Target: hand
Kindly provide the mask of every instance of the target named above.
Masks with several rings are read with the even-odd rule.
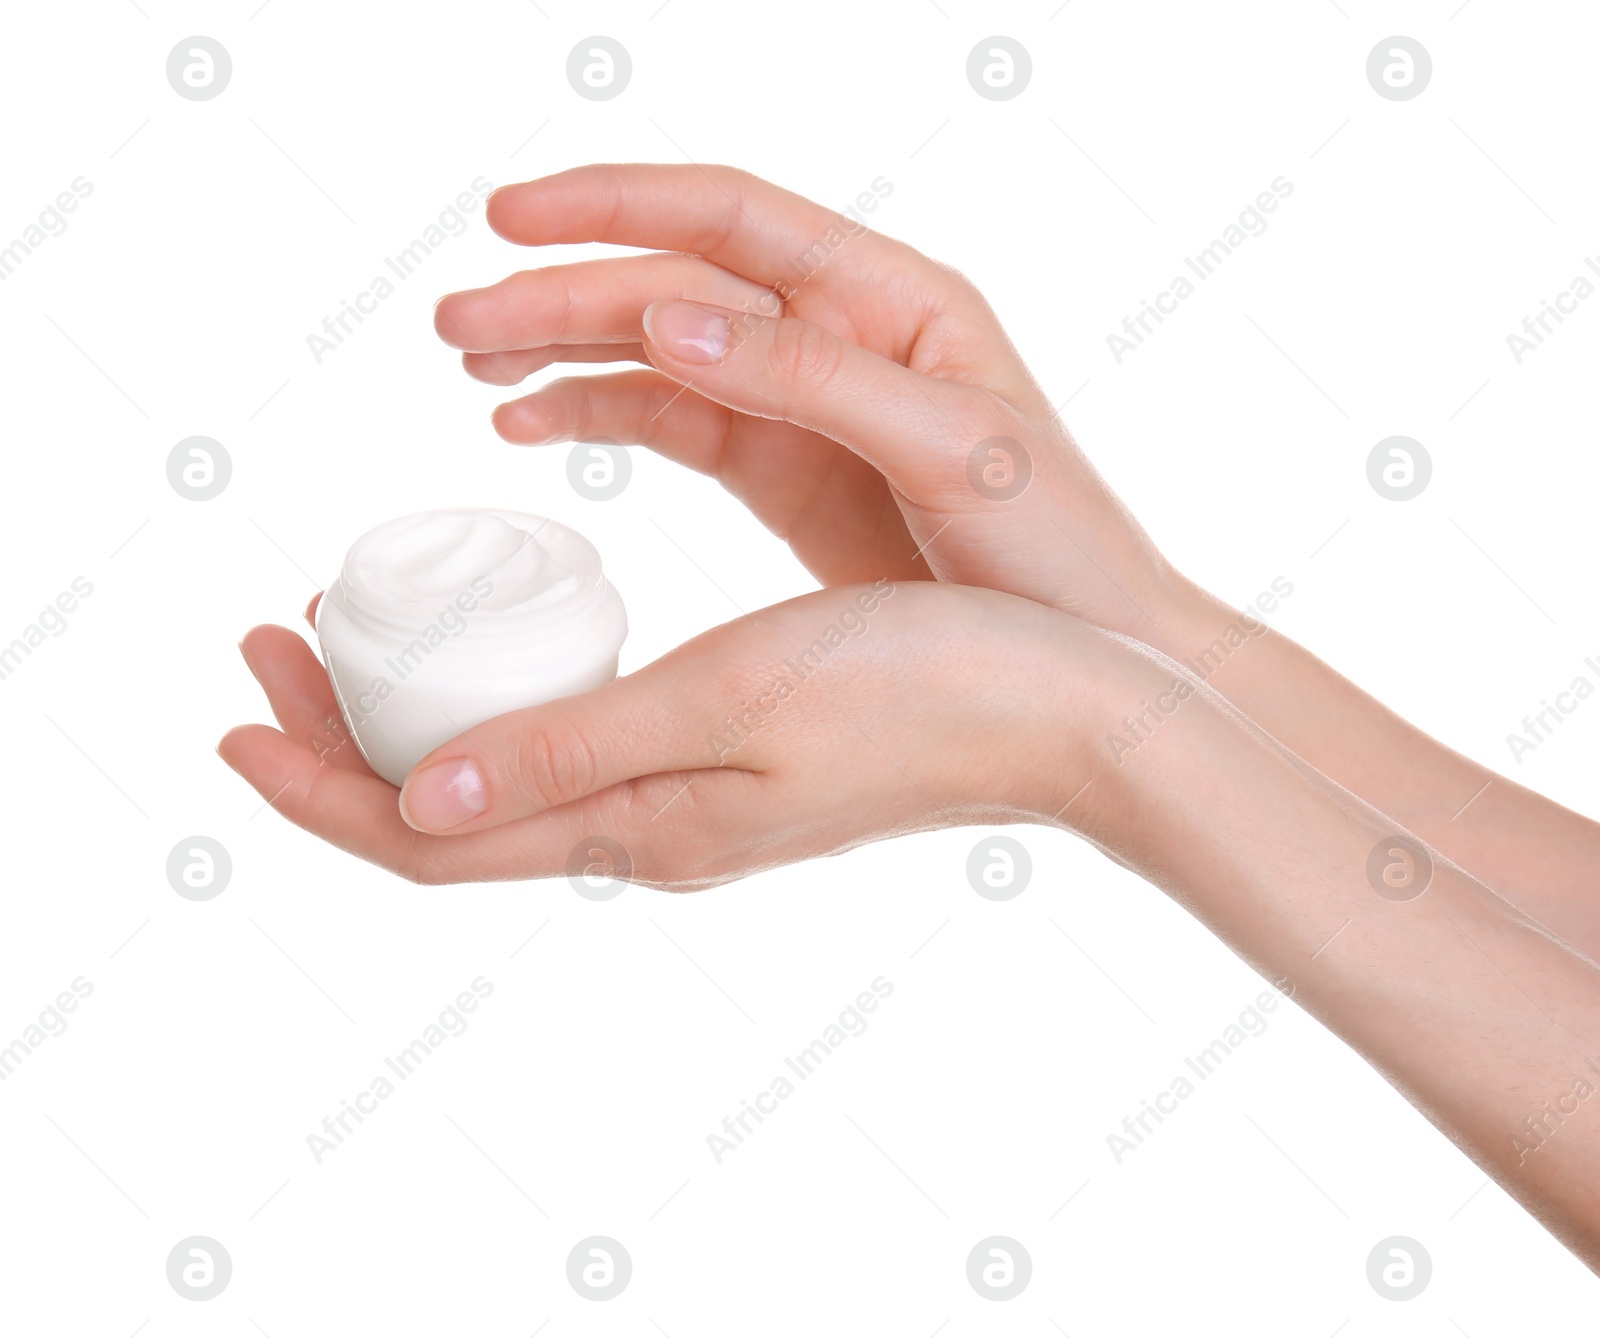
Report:
[[[596,165],[501,189],[489,197],[488,218],[499,235],[528,246],[601,241],[657,251],[518,273],[489,288],[452,294],[438,303],[435,326],[477,379],[507,386],[552,363],[633,360],[649,369],[558,380],[495,411],[495,429],[510,442],[536,444],[601,437],[642,444],[719,480],[781,538],[823,584],[936,577],[1021,594],[1148,642],[1179,586],[1152,544],[1078,450],[980,294],[961,276],[904,245],[741,171],[694,165]],[[1032,474],[1018,497],[1004,485]]]
[[[632,881],[681,890],[717,885],[767,867],[843,850],[882,837],[947,825],[1050,820],[1106,759],[1083,727],[1117,662],[1138,662],[1122,643],[1042,606],[994,592],[920,582],[817,591],[712,630],[643,669],[596,691],[492,719],[434,751],[414,769],[401,792],[372,774],[345,733],[326,674],[305,641],[283,627],[256,627],[241,650],[268,697],[281,729],[252,724],[231,730],[218,747],[223,758],[291,821],[351,853],[422,883],[549,877],[586,863],[591,838],[607,836],[627,850]],[[1087,800],[1071,807],[1075,824],[1093,811]]]
[[[721,480],[825,583],[936,577],[1022,594],[1134,638],[1200,671],[1209,684],[1306,760],[1438,847],[1594,956],[1600,957],[1600,903],[1590,892],[1600,829],[1427,738],[1302,649],[1172,572],[1059,423],[985,302],[959,274],[821,207],[732,168],[601,164],[498,190],[489,200],[489,221],[504,238],[529,245],[598,241],[665,251],[530,271],[439,303],[435,325],[475,377],[506,386],[551,363],[635,360],[647,368],[559,380],[496,410],[495,426],[508,440],[533,444],[599,436],[639,443]],[[968,472],[974,447],[993,436],[1010,437],[1033,467],[1029,486],[1012,501],[994,500],[973,487]],[[1542,860],[1532,864],[1507,831],[1537,831]],[[707,362],[719,339],[713,320],[728,321],[727,350]]]

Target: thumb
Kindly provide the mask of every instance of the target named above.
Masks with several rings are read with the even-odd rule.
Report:
[[[504,714],[472,727],[426,756],[408,775],[400,793],[400,813],[414,830],[432,834],[472,832],[533,816],[598,793],[624,781],[655,774],[720,767],[730,751],[722,738],[720,715],[708,690],[706,668],[692,657],[672,656],[591,692]],[[755,749],[737,763],[748,767]]]
[[[740,412],[790,422],[840,442],[880,470],[904,493],[916,499],[940,488],[950,464],[962,470],[972,443],[991,433],[982,424],[995,422],[1000,405],[983,391],[924,375],[839,337],[820,325],[793,317],[767,317],[689,301],[669,300],[652,303],[643,314],[646,353],[654,366],[703,396]]]

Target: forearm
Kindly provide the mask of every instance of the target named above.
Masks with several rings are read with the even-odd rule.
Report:
[[[1265,976],[1292,989],[1294,998],[1372,1062],[1402,1093],[1593,1268],[1600,1270],[1600,1094],[1600,1050],[1600,967],[1541,930],[1476,880],[1441,863],[1421,895],[1392,901],[1369,882],[1368,856],[1397,833],[1391,820],[1288,755],[1225,703],[1198,688],[1135,753],[1101,765],[1092,807],[1077,817],[1084,833],[1174,896]],[[1120,719],[1121,702],[1106,713]]]
[[[1297,644],[1191,586],[1184,585],[1151,643],[1190,669],[1313,767],[1364,799],[1595,960],[1600,960],[1600,897],[1595,894],[1595,871],[1600,868],[1600,825],[1473,762],[1413,726]]]

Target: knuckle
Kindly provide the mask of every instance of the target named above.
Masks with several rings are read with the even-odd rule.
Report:
[[[977,295],[980,291],[976,283],[962,270],[946,262],[935,260],[931,262],[937,269],[941,275],[954,289],[967,294]]]
[[[750,186],[759,180],[744,170],[724,165],[707,165],[700,170],[710,177],[722,196],[721,200],[706,217],[688,249],[693,254],[704,255],[721,251],[729,242],[747,215],[744,205]]]
[[[721,163],[705,165],[704,170],[718,185],[730,186],[734,185],[745,186],[762,180],[746,169],[736,165]]]
[[[408,882],[421,887],[430,887],[439,885],[444,881],[437,871],[423,861],[409,862],[401,869],[397,871]]]
[[[947,293],[963,309],[973,312],[991,313],[989,303],[978,284],[962,271],[944,262],[935,260],[930,262],[934,267]]]
[[[925,315],[930,324],[938,324],[944,317],[954,323],[954,329],[990,336],[1000,329],[1000,323],[989,301],[978,284],[963,272],[942,261],[929,260],[934,281],[925,293],[926,300]]]
[[[546,318],[553,322],[553,330],[547,342],[553,344],[565,343],[576,311],[577,301],[570,276],[563,276],[554,293],[544,295],[548,306]]]
[[[632,861],[629,882],[663,892],[684,892],[717,885],[732,876],[722,871],[728,857],[727,842],[712,814],[716,806],[705,804],[689,772],[640,777],[607,797],[605,820],[616,830],[631,834],[624,839]]]
[[[551,381],[527,400],[544,414],[550,428],[568,434],[572,440],[582,440],[594,427],[594,399],[589,378],[580,376],[562,376]]]
[[[985,392],[979,392],[981,400],[976,399],[967,413],[957,415],[958,429],[952,433],[952,443],[969,449],[984,441],[1014,442],[1020,449],[1024,439],[1032,435],[1028,421],[1021,415]]]
[[[975,391],[970,402],[964,403],[965,395],[957,395],[950,415],[941,423],[932,427],[925,459],[928,479],[944,493],[965,498],[972,489],[972,474],[975,467],[980,471],[996,459],[1002,466],[1015,467],[1019,456],[1032,454],[1024,442],[1030,435],[1025,421],[985,393]]]
[[[807,321],[781,319],[773,323],[768,353],[769,366],[779,380],[806,390],[818,390],[830,384],[839,372],[842,361],[842,347],[838,338],[828,331]]]
[[[412,832],[406,842],[396,853],[390,865],[391,871],[408,882],[420,886],[434,886],[443,881],[440,870],[434,860],[425,853],[418,833]]]
[[[693,891],[716,886],[730,879],[731,875],[727,868],[728,853],[720,841],[713,840],[711,832],[702,827],[698,832],[684,841],[669,890],[681,892]]]
[[[540,806],[553,807],[584,796],[592,789],[599,770],[593,750],[578,731],[557,727],[531,729],[519,734],[509,759],[509,772],[512,782]]]

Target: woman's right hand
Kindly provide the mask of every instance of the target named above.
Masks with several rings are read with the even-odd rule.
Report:
[[[1019,594],[1152,644],[1182,588],[1149,539],[1090,465],[1028,371],[987,303],[965,278],[904,245],[739,170],[693,165],[593,165],[498,190],[489,198],[489,223],[504,237],[528,246],[605,241],[656,252],[520,272],[489,288],[451,294],[437,305],[436,328],[478,379],[509,386],[551,363],[633,360],[648,369],[561,379],[498,408],[493,421],[503,438],[526,445],[599,438],[641,444],[717,478],[779,536],[824,584],[929,577]]]

